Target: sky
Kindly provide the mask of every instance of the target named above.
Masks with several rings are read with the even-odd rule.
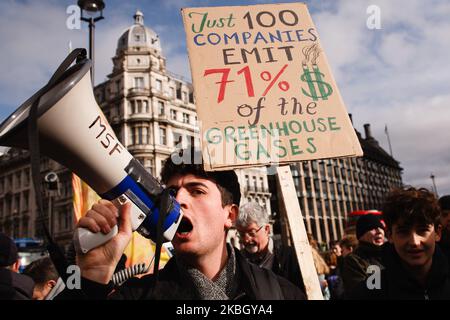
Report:
[[[398,160],[403,170],[403,182],[411,186],[432,188],[431,174],[435,175],[435,183],[439,195],[450,194],[450,63],[448,58],[450,49],[450,0],[316,0],[306,1],[348,112],[352,114],[355,128],[364,135],[363,125],[370,122],[372,134],[384,149],[390,151],[384,126],[388,127],[394,158]],[[0,123],[23,102],[46,83],[59,64],[69,52],[69,42],[72,48],[88,46],[88,28],[84,22],[79,29],[68,28],[67,22],[70,18],[70,5],[76,5],[76,1],[59,0],[21,1],[1,0],[0,8]],[[167,69],[188,79],[191,78],[180,9],[186,7],[277,3],[277,1],[190,1],[186,0],[140,1],[105,0],[104,19],[96,24],[95,63],[96,83],[103,82],[112,70],[112,58],[115,53],[118,38],[134,21],[133,16],[137,9],[143,11],[145,24],[159,34],[163,53],[167,57]]]

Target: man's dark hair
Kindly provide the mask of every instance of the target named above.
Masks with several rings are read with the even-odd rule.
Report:
[[[446,196],[442,196],[439,200],[439,204],[441,208],[442,212],[441,214],[445,217],[449,214],[450,208],[450,195],[444,195]]]
[[[358,240],[355,236],[351,235],[348,235],[341,239],[340,243],[339,241],[341,247],[346,247],[344,248],[350,249],[350,248],[354,250],[358,245]]]
[[[438,228],[441,211],[437,198],[432,192],[424,188],[405,187],[392,190],[386,198],[383,209],[383,217],[388,229],[392,231],[392,225],[400,221],[408,226],[412,226],[416,224],[421,225],[428,225],[433,224],[436,230]]]
[[[38,260],[36,260],[31,263],[25,268],[23,273],[31,277],[37,285],[42,286],[47,282],[51,280],[57,281],[59,277],[58,273],[53,263],[49,257],[45,257]]]
[[[166,159],[161,172],[162,183],[167,184],[170,179],[176,175],[184,175],[191,174],[195,176],[213,181],[217,186],[221,194],[222,202],[223,207],[227,205],[235,204],[239,206],[241,195],[239,182],[236,174],[233,170],[219,171],[212,171],[208,172],[204,170],[202,163],[195,163],[194,159],[202,159],[200,151],[192,148],[188,149],[183,149],[172,154]],[[175,163],[174,159],[180,160]]]

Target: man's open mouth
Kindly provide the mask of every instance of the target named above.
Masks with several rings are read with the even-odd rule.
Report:
[[[189,234],[193,229],[193,226],[189,219],[188,219],[185,217],[183,217],[181,221],[177,230],[177,234],[182,235],[182,236],[185,235]]]

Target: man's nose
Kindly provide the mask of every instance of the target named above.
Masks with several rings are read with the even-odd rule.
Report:
[[[252,237],[250,237],[246,232],[244,235],[243,233],[242,240],[244,244],[246,244],[250,243],[252,239]]]
[[[186,209],[188,206],[188,192],[184,188],[180,188],[177,192],[175,198],[180,205],[182,209]]]
[[[412,247],[416,247],[420,246],[421,241],[421,237],[415,232],[411,232],[409,239],[409,243]]]

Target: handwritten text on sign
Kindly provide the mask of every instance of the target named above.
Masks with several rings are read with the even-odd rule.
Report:
[[[217,170],[237,167],[334,157],[361,155],[362,152],[324,54],[320,45],[318,35],[305,4],[262,5],[241,7],[184,8],[183,14],[197,106],[198,115],[202,126],[202,144],[206,155],[207,169]]]

